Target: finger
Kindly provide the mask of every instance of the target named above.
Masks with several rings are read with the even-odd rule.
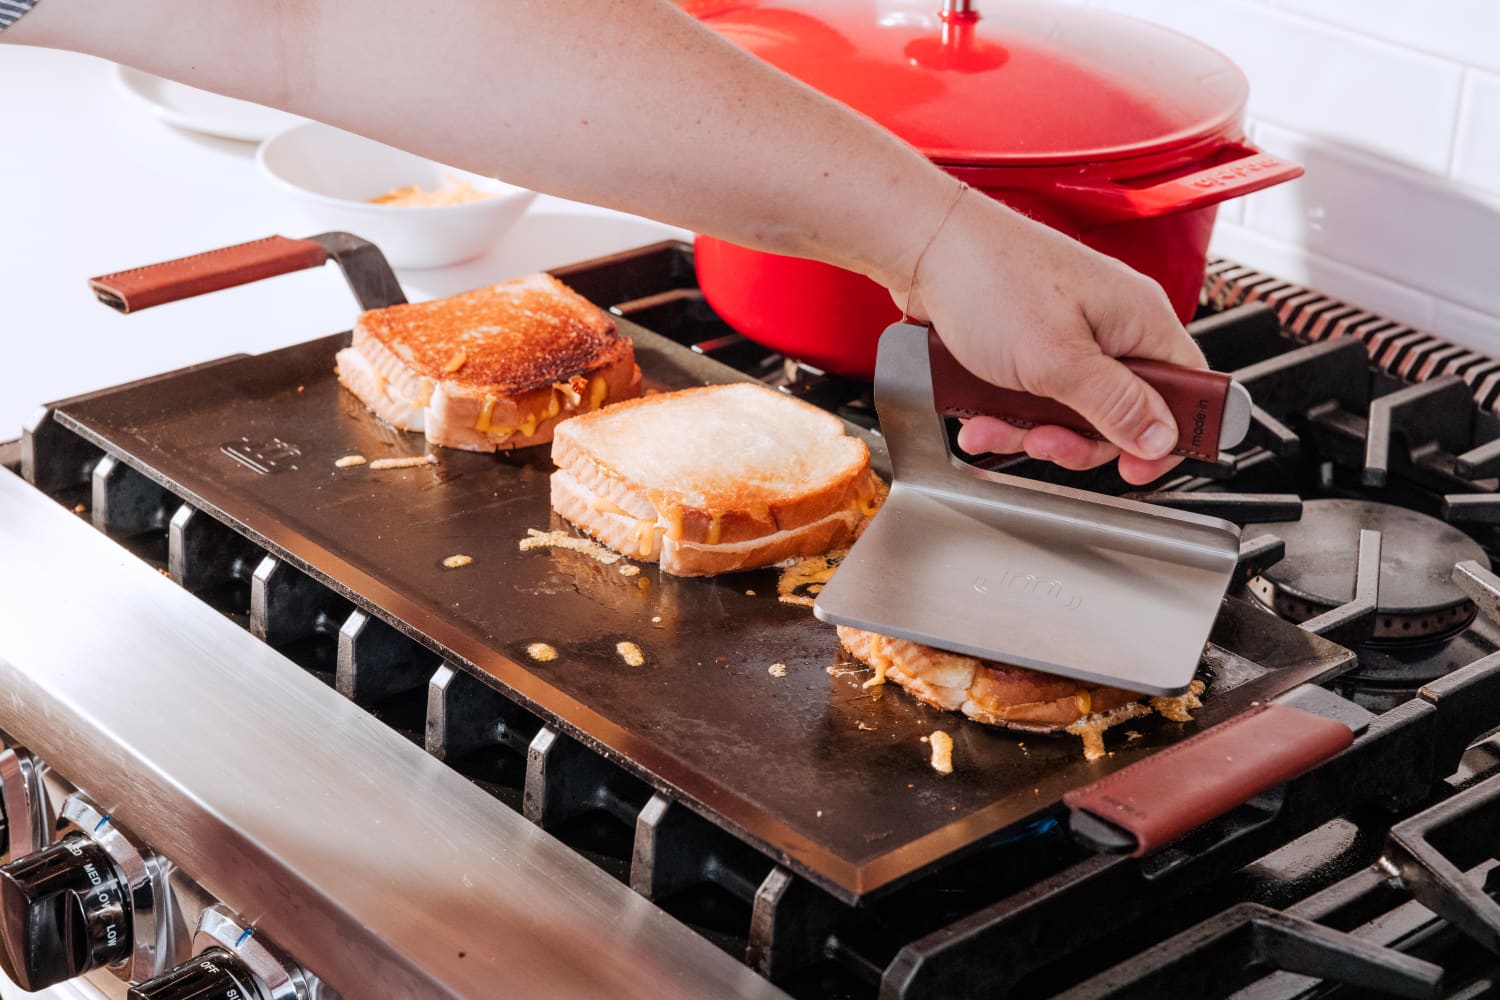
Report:
[[[1019,454],[1024,450],[1023,441],[1027,432],[1023,429],[993,417],[975,417],[962,422],[961,428],[957,438],[958,447],[968,454],[975,455],[990,453],[1001,454]]]
[[[1145,460],[1127,453],[1120,455],[1118,466],[1121,478],[1133,485],[1145,485],[1159,479],[1175,468],[1183,460],[1179,457],[1175,456],[1154,460]]]
[[[1080,471],[1097,467],[1115,459],[1119,454],[1118,448],[1111,444],[1086,438],[1068,429],[1056,426],[1040,426],[1029,431],[1025,436],[1024,445],[1027,454],[1033,458],[1051,462],[1064,468]]]
[[[1153,388],[1118,361],[1101,353],[1090,353],[1068,364],[1056,364],[1051,368],[1044,392],[1078,412],[1101,434],[1122,451],[1146,459],[1166,458],[1176,444],[1178,435],[1174,419],[1164,400]]]
[[[1127,280],[1108,286],[1113,292],[1105,301],[1085,304],[1085,313],[1101,349],[1110,356],[1151,358],[1188,367],[1201,368],[1209,367],[1200,348],[1181,323],[1161,286],[1152,280],[1132,271]],[[1124,267],[1113,261],[1111,266]]]

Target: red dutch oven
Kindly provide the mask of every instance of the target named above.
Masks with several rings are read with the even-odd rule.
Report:
[[[1150,275],[1162,285],[1184,323],[1195,309],[1218,203],[1300,176],[1301,168],[1250,146],[1242,128],[1249,85],[1240,70],[1221,53],[1180,34],[1123,15],[1034,0],[995,0],[981,12],[964,0],[689,0],[684,7],[724,36],[805,82],[866,114],[916,146],[947,172],[990,196]],[[711,307],[737,331],[764,345],[832,373],[871,379],[879,333],[901,315],[886,291],[862,276],[813,261],[777,256],[699,235],[694,246],[699,283]]]

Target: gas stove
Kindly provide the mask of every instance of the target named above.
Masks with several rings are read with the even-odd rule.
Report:
[[[1192,724],[1152,720],[1091,763],[1071,739],[963,730],[957,779],[940,785],[906,746],[944,720],[894,692],[874,698],[803,610],[758,600],[777,586],[774,574],[628,587],[577,562],[520,559],[510,525],[486,546],[456,520],[478,505],[546,528],[545,456],[453,456],[399,497],[338,486],[321,451],[416,448],[344,407],[324,363],[338,336],[258,358],[238,358],[53,405],[1,454],[0,491],[0,719],[7,864],[0,872],[0,933],[37,983],[81,975],[111,996],[234,996],[270,998],[538,995],[883,997],[1481,995],[1500,963],[1494,848],[1500,813],[1500,582],[1491,573],[1500,536],[1500,363],[1224,260],[1211,264],[1194,333],[1214,367],[1233,372],[1258,402],[1248,443],[1214,464],[1192,463],[1142,490],[1106,470],[1075,474],[1012,456],[981,460],[1006,472],[1213,514],[1244,525],[1240,571],[1203,661],[1209,696]],[[1355,731],[1353,745],[1142,857],[1072,820],[1061,796],[1237,717],[1266,699],[1334,708]],[[617,314],[660,385],[755,377],[845,417],[881,453],[868,387],[795,364],[736,335],[702,302],[687,245],[666,243],[559,270],[558,277]],[[600,673],[622,622],[651,622],[663,666],[652,685]],[[501,596],[482,601],[428,566],[463,537]],[[552,639],[574,662],[544,673],[517,651],[532,639]],[[769,688],[765,664],[785,660],[799,684]],[[319,431],[282,414],[329,412]],[[19,931],[19,913],[52,915]]]

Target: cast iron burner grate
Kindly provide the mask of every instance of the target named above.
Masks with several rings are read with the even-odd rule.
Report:
[[[1484,741],[1500,724],[1500,630],[1489,621],[1500,604],[1500,583],[1489,572],[1500,520],[1499,363],[1225,261],[1213,263],[1195,332],[1214,366],[1237,372],[1260,404],[1249,444],[1214,465],[1191,464],[1137,496],[1263,526],[1242,545],[1241,584],[1272,578],[1279,559],[1300,559],[1294,523],[1314,504],[1338,500],[1391,505],[1450,522],[1467,540],[1451,548],[1464,598],[1481,614],[1458,634],[1399,649],[1413,676],[1383,686],[1381,711],[1346,752],[1143,859],[1092,852],[1070,837],[1061,812],[984,839],[965,855],[881,896],[843,902],[356,604],[358,595],[338,591],[47,417],[0,460],[27,467],[36,485],[368,710],[798,997],[1221,996],[1241,987],[1263,996],[1337,995],[1344,988],[1439,996],[1438,968],[1452,991],[1495,972],[1500,939],[1492,895],[1500,741]],[[557,271],[579,291],[647,329],[872,427],[868,387],[795,366],[733,333],[708,308],[695,287],[690,249],[674,242]],[[1329,592],[1305,628],[1360,650],[1353,678],[1380,663],[1381,592],[1401,590],[1381,572],[1373,532],[1344,554],[1350,591]],[[1080,475],[1007,458],[1006,471],[1120,494],[1131,490],[1106,470]],[[1258,612],[1220,621],[1249,662],[1276,657]],[[1342,687],[1365,695],[1378,680]]]

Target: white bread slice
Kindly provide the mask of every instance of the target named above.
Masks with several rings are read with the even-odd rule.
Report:
[[[929,646],[840,625],[837,630],[843,648],[918,699],[943,710],[962,712],[965,716],[985,724],[1034,731],[1060,730],[1089,716],[1103,714],[1141,699],[1142,695],[1110,687],[1089,684],[1020,667],[1006,665],[940,650]]]
[[[424,432],[430,444],[476,451],[506,450],[550,441],[554,427],[569,417],[640,393],[640,376],[629,340],[618,335],[611,317],[547,274],[536,274],[439,300],[372,310],[362,314],[353,331],[351,346],[336,355],[339,381],[381,417],[400,429]]]
[[[839,510],[804,526],[744,541],[711,545],[667,537],[666,527],[655,513],[639,519],[617,505],[588,491],[564,469],[555,471],[551,480],[551,506],[562,516],[604,544],[634,560],[659,562],[665,571],[680,576],[706,576],[771,565],[787,559],[822,553],[851,544],[868,518],[862,511]]]
[[[553,440],[553,506],[565,517],[631,558],[660,561],[665,571],[679,575],[706,575],[767,565],[795,557],[819,554],[852,541],[877,505],[881,485],[869,468],[869,453],[862,441],[846,435],[840,419],[764,386],[746,383],[689,389],[635,400],[571,420],[559,427]]]

